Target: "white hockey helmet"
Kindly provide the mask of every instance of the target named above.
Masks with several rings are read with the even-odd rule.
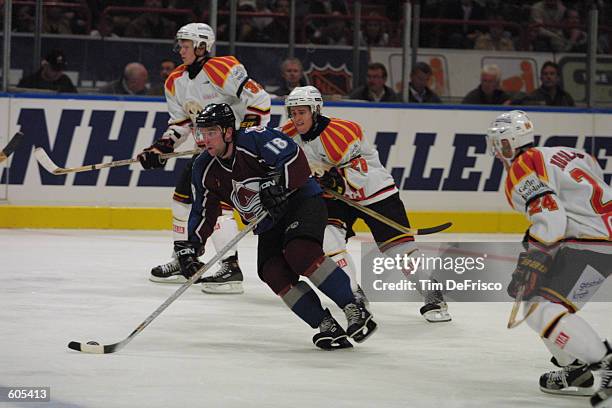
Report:
[[[516,110],[500,114],[491,124],[487,131],[487,142],[491,155],[498,155],[509,164],[516,156],[519,149],[523,147],[534,143],[534,128],[532,123],[524,111]]]
[[[195,49],[201,46],[201,44],[206,44],[206,52],[210,52],[215,42],[215,34],[212,28],[208,25],[204,23],[190,23],[183,26],[177,31],[176,40],[192,40],[194,48]]]
[[[300,106],[309,106],[314,116],[321,113],[321,111],[323,104],[323,100],[321,94],[317,88],[309,85],[310,86],[298,87],[294,88],[285,100],[285,107],[286,107],[288,116],[291,117],[290,110],[291,107]]]

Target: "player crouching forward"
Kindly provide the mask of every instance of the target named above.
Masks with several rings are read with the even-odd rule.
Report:
[[[290,136],[304,151],[313,172],[318,175],[321,185],[363,205],[404,226],[409,227],[406,212],[393,178],[380,162],[377,150],[365,139],[359,124],[351,121],[323,116],[321,112],[323,101],[320,93],[314,86],[296,87],[286,98],[285,103],[290,120],[282,127],[282,131]],[[395,229],[369,216],[338,200],[326,199],[328,217],[323,248],[326,253],[349,273],[352,289],[358,296],[364,296],[357,282],[354,263],[347,251],[346,240],[355,234],[351,228],[358,218],[362,218],[371,230],[372,234],[380,249],[386,256],[393,257],[397,255],[412,254],[418,250],[413,236],[400,233]],[[444,322],[452,320],[441,292],[436,290],[424,293],[425,303],[420,312],[428,322]],[[416,280],[427,280],[431,277],[420,267],[415,276]]]
[[[612,349],[577,312],[612,273],[612,190],[603,178],[603,171],[593,157],[583,151],[567,147],[534,147],[534,127],[524,111],[511,111],[497,117],[486,134],[492,153],[502,161],[508,173],[505,189],[507,199],[513,208],[525,214],[531,224],[526,237],[526,251],[520,254],[517,266],[508,289],[509,294],[515,298],[521,292],[526,303],[526,323],[539,334],[553,355],[552,362],[563,369],[543,374],[540,379],[541,391],[558,394],[591,395],[594,381],[592,370],[600,370],[602,379],[599,390],[590,398],[593,408],[612,407]]]
[[[323,253],[322,246],[327,214],[320,188],[311,176],[305,154],[290,138],[277,130],[255,127],[236,131],[234,113],[227,104],[210,104],[198,115],[196,121],[196,136],[205,147],[205,151],[195,160],[192,177],[195,197],[188,224],[188,241],[175,241],[175,250],[178,255],[182,273],[189,278],[202,266],[197,257],[212,232],[221,209],[220,202],[231,203],[247,224],[265,210],[270,215],[259,223],[254,231],[258,236],[258,275],[289,307],[295,314],[312,327],[321,330],[312,339],[316,346],[327,350],[352,347],[349,338],[361,343],[375,331],[376,325],[371,314],[362,303],[357,302],[350,288],[350,282],[345,272]],[[335,320],[328,309],[324,309],[316,293],[300,276],[305,276],[344,311],[348,322],[346,332]]]

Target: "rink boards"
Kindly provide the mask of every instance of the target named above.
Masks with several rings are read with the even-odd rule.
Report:
[[[170,226],[169,204],[174,183],[187,159],[171,160],[164,170],[144,171],[137,165],[59,176],[49,174],[37,164],[32,152],[34,146],[42,146],[57,165],[67,167],[131,158],[164,132],[168,118],[165,101],[155,98],[76,97],[2,94],[0,98],[0,116],[2,124],[0,143],[3,147],[13,133],[21,129],[28,137],[11,158],[0,166],[0,227],[118,228],[133,229],[164,229]],[[488,154],[484,132],[493,118],[505,109],[439,105],[422,106],[332,102],[324,104],[325,115],[357,121],[361,125],[367,138],[376,145],[382,162],[392,174],[401,190],[401,196],[415,225],[424,226],[450,220],[455,223],[454,232],[519,232],[526,226],[520,215],[511,213],[500,188],[504,178],[501,165]],[[539,145],[566,145],[585,149],[598,158],[609,184],[612,177],[612,110],[548,110],[537,108],[528,110],[535,125]],[[274,102],[271,123],[278,124],[287,120],[282,104]],[[192,148],[191,143],[178,149]]]

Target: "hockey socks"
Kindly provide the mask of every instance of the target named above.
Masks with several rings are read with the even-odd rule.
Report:
[[[280,295],[285,304],[301,319],[313,328],[318,328],[325,316],[325,311],[322,307],[320,300],[316,294],[306,282],[300,281],[285,293]]]
[[[346,305],[355,301],[353,293],[351,289],[349,278],[345,272],[340,268],[336,264],[330,257],[324,257],[322,261],[314,271],[307,276],[320,290],[341,308],[344,308]]]

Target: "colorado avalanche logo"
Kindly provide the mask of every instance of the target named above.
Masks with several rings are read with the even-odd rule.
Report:
[[[256,218],[256,217],[262,210],[259,195],[259,178],[255,179],[248,179],[241,182],[234,180],[232,182],[231,200],[234,206],[239,212],[245,221],[249,222]]]

